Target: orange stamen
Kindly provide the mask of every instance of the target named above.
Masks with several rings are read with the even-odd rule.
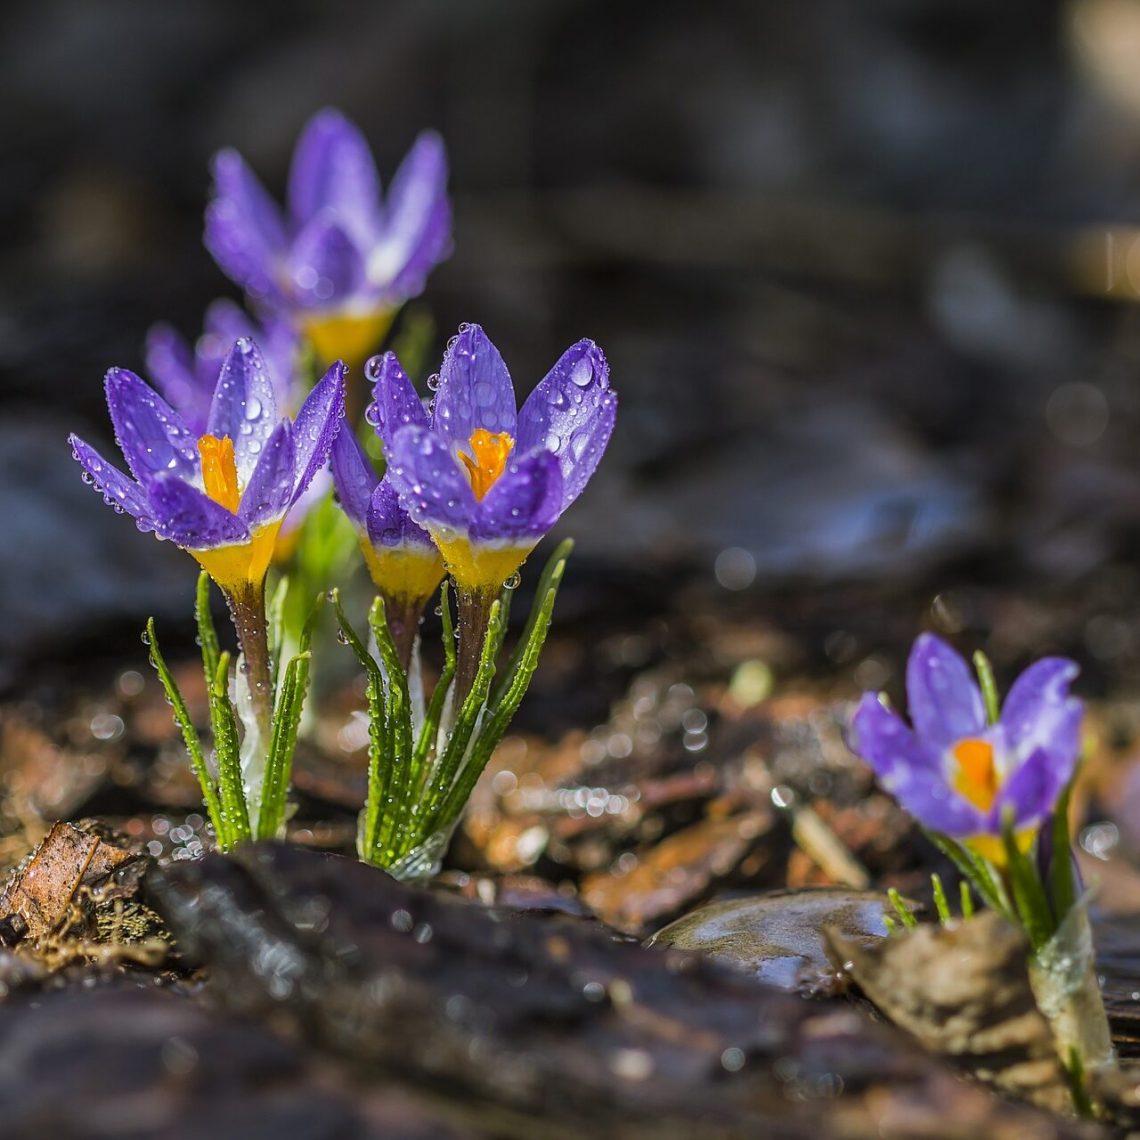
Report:
[[[480,427],[472,433],[469,444],[472,454],[460,453],[460,457],[467,469],[473,491],[477,500],[481,501],[505,470],[507,459],[514,445],[514,439],[506,432],[492,433]]]
[[[994,751],[992,745],[981,739],[965,739],[953,747],[952,753],[959,766],[959,771],[954,781],[955,789],[981,811],[987,811],[992,807],[998,788],[998,777],[994,762]]]
[[[211,435],[203,435],[198,441],[204,490],[208,497],[231,512],[236,513],[240,502],[240,493],[232,439],[227,436],[219,439]]]

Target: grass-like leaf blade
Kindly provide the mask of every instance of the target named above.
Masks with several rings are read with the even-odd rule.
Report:
[[[228,833],[216,785],[206,762],[200,738],[193,724],[183,696],[159,648],[153,617],[148,620],[146,630],[150,661],[157,674],[173,710],[174,719],[182,734],[188,753],[192,769],[200,785],[205,806],[219,844],[224,847],[228,845]],[[208,585],[208,576],[202,575]]]
[[[217,669],[207,684],[210,715],[217,766],[222,815],[226,822],[227,840],[225,850],[251,838],[251,830],[241,771],[240,750],[236,714],[228,693],[229,653],[224,651],[219,657]]]
[[[388,744],[386,697],[383,678],[380,669],[348,620],[340,600],[339,591],[334,589],[330,594],[342,635],[368,676],[367,689],[369,728],[369,758],[366,800],[358,831],[358,854],[364,861],[375,862],[380,854],[380,829],[388,798],[388,783],[391,775]]]

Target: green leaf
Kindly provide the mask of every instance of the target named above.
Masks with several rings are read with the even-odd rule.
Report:
[[[202,654],[203,666],[208,679],[216,674],[221,650],[210,607],[210,592],[211,580],[207,572],[201,571],[197,584],[195,615],[198,631],[198,639]]]
[[[301,718],[307,693],[311,659],[310,646],[313,625],[324,598],[320,593],[301,632],[299,651],[287,664],[283,681],[279,688],[262,787],[261,803],[258,818],[258,838],[273,839],[278,837],[284,824],[288,790]]]
[[[900,921],[905,928],[912,929],[918,926],[916,918],[896,888],[889,888],[888,893],[888,898]]]
[[[538,663],[552,619],[553,610],[572,543],[567,539],[557,549],[545,568],[534,604],[522,637],[509,665],[506,682],[498,688],[490,703],[469,762],[449,792],[447,800],[437,814],[438,826],[446,826],[461,813],[492,753],[506,732],[528,688]]]
[[[284,823],[288,789],[299,726],[308,686],[311,652],[305,651],[292,657],[286,667],[283,681],[280,686],[278,699],[261,791],[261,804],[258,816],[257,839],[277,839]]]
[[[1012,922],[1017,923],[1017,918],[1003,888],[994,875],[986,861],[955,840],[938,832],[926,831],[927,836],[936,847],[953,862],[960,872],[978,893],[990,908]]]
[[[426,802],[419,813],[423,821],[417,829],[420,842],[445,827],[448,817],[442,810],[456,782],[457,777],[468,761],[468,747],[486,707],[488,693],[495,674],[495,661],[505,636],[505,621],[506,605],[502,599],[495,599],[490,608],[487,628],[478,665],[471,689],[462,702],[438,762],[431,773]]]
[[[988,722],[992,725],[997,723],[1000,717],[1000,701],[991,663],[983,651],[979,650],[973,654],[973,661],[980,685],[987,715]]]
[[[974,916],[974,904],[970,884],[964,879],[959,883],[960,905],[961,912],[964,919],[968,919]]]
[[[240,750],[236,713],[228,694],[230,654],[224,651],[219,658],[217,668],[212,678],[208,678],[207,689],[219,783],[222,815],[226,822],[228,841],[224,846],[226,850],[251,838],[251,830],[241,771]]]
[[[952,921],[952,917],[942,881],[938,873],[933,873],[931,877],[934,904],[940,921],[944,925]]]
[[[216,785],[207,765],[199,736],[193,725],[187,706],[178,686],[161,653],[157,638],[153,616],[147,621],[146,634],[150,661],[158,676],[172,707],[175,722],[181,731],[188,753],[192,769],[199,782],[205,806],[219,844],[224,848],[229,846],[227,829]],[[208,576],[203,573],[199,582],[199,597],[202,593],[201,582],[205,579],[208,598]]]
[[[1083,1061],[1077,1048],[1073,1045],[1068,1052],[1068,1063],[1063,1065],[1068,1081],[1076,1113],[1082,1119],[1091,1120],[1096,1117],[1095,1107],[1087,1087]]]
[[[342,634],[368,676],[367,691],[369,726],[369,759],[366,802],[360,818],[357,846],[358,854],[362,860],[383,865],[380,859],[380,827],[388,802],[388,786],[391,775],[389,755],[385,685],[379,667],[355,631],[344,612],[338,591],[334,589],[330,594]]]
[[[1076,772],[1058,800],[1052,823],[1052,866],[1050,870],[1050,886],[1056,925],[1060,925],[1076,902],[1077,890],[1073,867],[1071,839],[1069,827],[1069,810],[1072,790],[1076,781]]]
[[[381,841],[395,850],[400,850],[411,798],[415,794],[416,772],[414,766],[411,703],[406,676],[387,624],[383,599],[377,594],[369,611],[369,625],[381,657],[386,688],[388,732],[386,761],[391,770],[388,796],[391,802],[391,811],[385,813],[381,826]]]
[[[1047,896],[1034,864],[1018,846],[1013,823],[1013,814],[1011,810],[1006,812],[1003,822],[1002,839],[1006,854],[1008,875],[1014,903],[1020,923],[1028,935],[1034,951],[1039,950],[1049,939],[1055,927]]]
[[[542,620],[543,601],[553,586],[556,592],[562,579],[566,564],[574,546],[573,540],[568,538],[560,543],[546,563],[535,592],[535,600],[523,631],[491,699],[491,704],[499,704],[512,684],[533,639],[538,625]],[[546,629],[542,629],[541,637],[545,638]],[[545,622],[549,626],[549,613]],[[551,598],[551,611],[554,605]]]

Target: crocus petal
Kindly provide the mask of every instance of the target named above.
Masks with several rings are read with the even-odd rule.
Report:
[[[465,533],[476,510],[476,501],[467,477],[461,470],[447,442],[431,430],[412,425],[400,429],[394,434],[388,456],[387,479],[398,494],[401,504],[416,524],[429,529],[441,527]]]
[[[976,808],[952,789],[948,783],[940,757],[928,748],[895,713],[885,708],[874,694],[866,693],[862,699],[852,720],[852,749],[872,767],[883,786],[892,793],[903,807],[927,828],[956,836],[980,833],[985,826],[985,818]]]
[[[331,308],[341,305],[359,289],[363,276],[361,256],[357,246],[336,214],[326,211],[309,221],[295,239],[289,258],[290,289],[293,299],[299,306],[309,309]]]
[[[189,550],[202,550],[243,543],[250,539],[249,530],[241,519],[213,500],[193,485],[175,477],[154,480],[147,488],[157,535]]]
[[[373,401],[368,410],[367,415],[387,449],[395,432],[406,425],[429,427],[429,416],[414,386],[403,369],[395,353],[388,352],[370,362],[369,367],[376,378],[373,390]]]
[[[424,132],[419,136],[394,177],[387,199],[384,233],[369,255],[366,268],[369,284],[399,301],[422,292],[430,270],[451,252],[451,211],[446,189],[448,171],[446,153],[442,139],[433,132]]]
[[[609,368],[602,350],[592,341],[584,339],[569,348],[526,400],[518,416],[518,448],[524,451],[541,446],[557,455],[562,468],[564,509],[578,496],[596,469],[614,428],[617,404],[616,395],[609,387]]]
[[[206,382],[198,368],[194,352],[185,339],[170,324],[155,324],[148,332],[144,353],[147,373],[152,378],[170,406],[178,410],[190,432],[199,435],[204,432],[213,393],[213,383],[217,373]]]
[[[372,493],[367,512],[367,532],[370,543],[374,546],[396,547],[411,544],[426,548],[434,547],[430,535],[412,521],[406,510],[400,505],[399,496],[389,481],[385,479],[377,484]]]
[[[563,481],[559,461],[553,453],[539,449],[508,463],[506,469],[480,503],[470,532],[472,540],[517,540],[527,538],[538,540],[551,529],[561,513],[563,497]]]
[[[1056,755],[1076,757],[1079,752],[1079,735],[1081,715],[1081,703],[1069,694],[1069,686],[1079,671],[1075,663],[1065,658],[1045,658],[1028,667],[1013,684],[1002,707],[1001,720],[1010,750],[1016,756],[1024,756],[1037,748],[1045,748]]]
[[[294,434],[297,478],[294,488],[294,501],[300,497],[316,475],[328,461],[331,448],[344,419],[345,397],[344,381],[345,367],[338,361],[331,366],[306,399],[295,420]]]
[[[232,150],[224,150],[214,157],[213,170],[215,183],[214,196],[207,209],[204,240],[208,249],[224,272],[254,296],[277,303],[283,300],[278,284],[286,248],[285,228],[277,207],[238,153]]]
[[[297,363],[298,337],[289,322],[269,315],[259,324],[254,322],[241,307],[228,298],[221,298],[211,303],[206,312],[203,333],[196,347],[199,374],[209,375],[211,391],[225,356],[236,340],[245,337],[257,343],[274,389],[277,410],[291,412],[300,402]]]
[[[334,211],[358,243],[372,242],[380,228],[379,208],[380,181],[368,143],[357,127],[335,109],[323,109],[309,120],[294,150],[288,185],[288,204],[293,219],[300,227],[324,210]]]
[[[1005,813],[1011,808],[1015,832],[1036,825],[1053,812],[1059,797],[1072,776],[1076,760],[1075,754],[1066,758],[1044,747],[1033,750],[1010,776],[999,790],[990,813],[990,830],[1000,834]]]
[[[479,325],[467,325],[449,344],[440,369],[440,380],[435,399],[434,427],[451,443],[466,449],[473,433],[478,427],[494,433],[504,432],[513,438],[517,436],[517,417],[514,392],[509,372],[498,350]]]
[[[252,340],[242,338],[235,342],[222,364],[208,418],[208,433],[218,438],[228,437],[233,441],[235,458],[240,486],[247,483],[277,420],[274,388],[259,348]]]
[[[154,523],[150,507],[140,487],[107,461],[93,448],[73,434],[68,437],[75,457],[89,477],[90,481],[101,493],[109,505],[127,512],[146,529],[153,529]]]
[[[362,530],[367,526],[368,510],[373,492],[380,481],[371,463],[350,427],[343,424],[335,437],[330,454],[330,460],[337,496],[344,511],[357,528]]]
[[[908,661],[906,682],[910,717],[918,736],[930,747],[941,752],[962,739],[980,736],[986,728],[986,714],[980,691],[963,659],[944,642],[932,634],[924,633],[916,640]]]
[[[282,420],[274,430],[262,450],[249,482],[242,495],[238,513],[251,531],[265,523],[282,517],[294,498],[295,471],[295,450],[291,425],[288,420]]]
[[[125,369],[113,368],[107,374],[105,382],[106,397],[117,440],[132,474],[141,483],[159,475],[175,474],[191,478],[197,468],[196,440],[180,416],[148,385],[133,373]]]

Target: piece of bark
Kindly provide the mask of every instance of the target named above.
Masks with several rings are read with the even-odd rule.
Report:
[[[1058,1059],[1049,1025],[1036,1005],[1028,974],[1028,942],[1024,933],[990,911],[948,926],[922,925],[873,942],[862,941],[830,928],[826,934],[833,954],[869,998],[892,1021],[918,1038],[926,1048],[948,1057],[979,1078],[1005,1092],[1060,1113],[1072,1113],[1073,1107],[1067,1079]]]
[[[395,1089],[359,1090],[324,1063],[262,1028],[210,1011],[167,992],[155,991],[148,981],[147,990],[118,985],[90,989],[76,988],[39,996],[34,1003],[16,999],[0,1007],[0,1099],[4,1140],[147,1140],[264,1140],[275,1137],[297,1140],[456,1140],[476,1134],[451,1126],[442,1112]]]
[[[888,1027],[874,1025],[855,1010],[810,1003],[769,989],[692,955],[648,950],[612,938],[588,924],[493,916],[478,906],[409,887],[366,865],[273,844],[256,844],[235,853],[157,869],[147,882],[151,900],[172,928],[183,950],[208,966],[215,1000],[250,1017],[263,1019],[353,1068],[364,1082],[399,1080],[403,1088],[434,1091],[447,1100],[454,1119],[492,1119],[498,1137],[620,1137],[624,1140],[708,1140],[750,1135],[792,1140],[921,1135],[945,1137],[1069,1137],[1102,1135],[1028,1108],[1005,1104],[961,1080]]]

